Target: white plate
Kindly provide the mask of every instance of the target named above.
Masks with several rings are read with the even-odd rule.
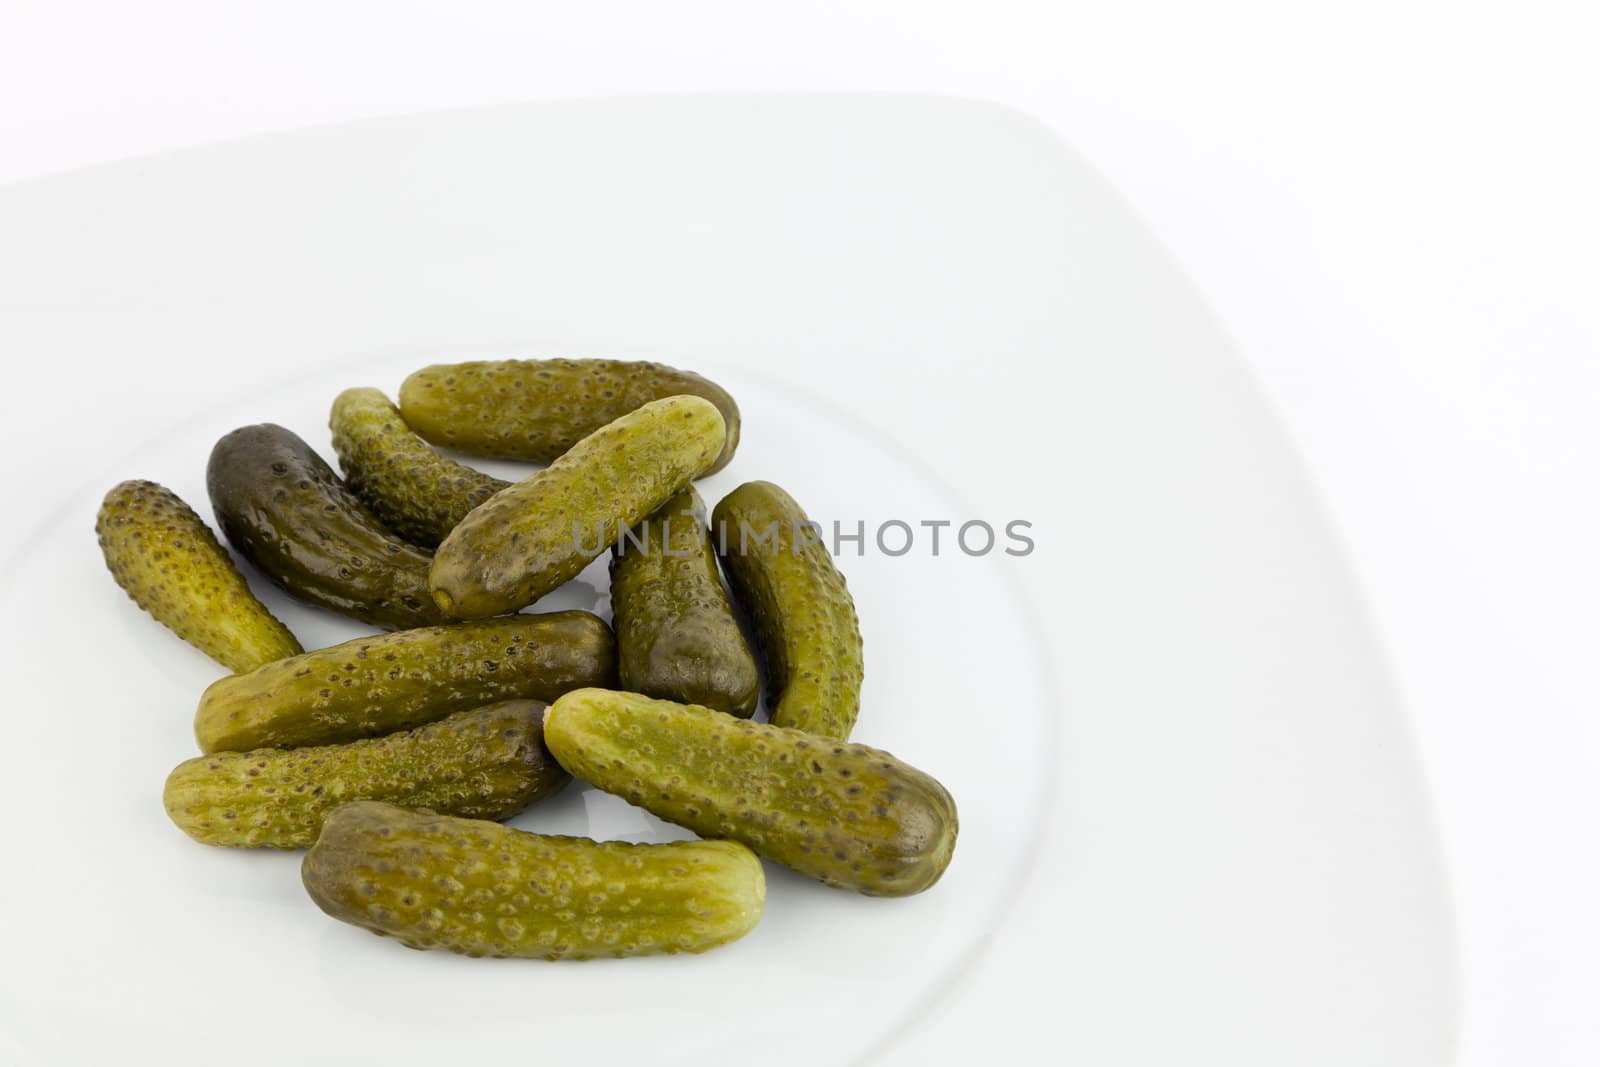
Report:
[[[606,1061],[832,1063],[874,1055],[925,1062],[1047,1038],[1062,1057],[1100,1064],[1442,1064],[1452,1042],[1455,982],[1446,893],[1406,728],[1316,502],[1204,309],[1115,198],[1054,139],[1011,112],[947,101],[870,98],[704,98],[531,106],[363,124],[173,154],[0,192],[0,349],[32,357],[5,415],[12,448],[50,433],[48,463],[20,464],[14,490],[50,515],[15,547],[1,592],[11,711],[3,760],[10,857],[0,888],[0,933],[8,947],[0,1023],[22,1057],[80,1062],[157,1049],[165,1062],[425,1061],[493,1054]],[[98,495],[122,476],[163,480],[203,509],[203,460],[214,437],[242,421],[283,421],[326,452],[326,405],[343,385],[396,385],[418,363],[490,353],[644,356],[707,371],[736,391],[748,418],[740,455],[706,495],[756,476],[780,481],[823,521],[1029,520],[1039,549],[1024,558],[915,550],[842,559],[863,616],[869,674],[859,735],[939,774],[960,800],[963,830],[954,866],[935,891],[907,901],[860,900],[772,870],[767,917],[747,940],[699,958],[550,965],[413,953],[322,917],[298,888],[296,857],[205,850],[168,826],[158,800],[162,776],[189,753],[194,698],[216,670],[133,608],[103,573],[91,532]],[[577,789],[516,819],[523,827],[644,839],[676,833],[612,799]],[[274,597],[308,646],[360,631]],[[548,604],[605,608],[601,569]]]

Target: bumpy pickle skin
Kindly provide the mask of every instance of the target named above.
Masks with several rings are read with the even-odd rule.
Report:
[[[858,616],[844,578],[799,505],[785,491],[770,482],[756,481],[741,485],[718,503],[713,513],[712,535],[737,600],[752,619],[767,670],[769,716],[772,723],[839,740],[848,739],[858,717],[863,671],[863,652]]]
[[[203,753],[338,744],[416,727],[461,711],[508,699],[552,700],[568,690],[607,683],[616,677],[615,643],[607,623],[586,611],[528,614],[467,624],[415,629],[365,637],[268,664],[252,672],[220,679],[202,693],[195,721],[195,735]]]
[[[701,704],[748,719],[759,703],[759,671],[723,585],[702,502],[692,487],[675,495],[616,544],[610,569],[613,621],[618,643],[621,688],[683,703]]]
[[[638,523],[685,486],[718,456],[724,440],[724,421],[714,404],[695,396],[676,396],[654,401],[624,415],[581,440],[548,467],[492,497],[466,517],[439,546],[429,577],[433,597],[441,611],[456,618],[479,618],[517,610],[570,580],[617,541],[622,529]]]
[[[727,433],[720,455],[704,474],[716,473],[730,461],[738,444],[741,417],[735,401],[724,389],[699,375],[652,362],[593,359],[547,359],[468,362],[430,366],[409,375],[399,391],[399,406],[408,425],[429,442],[475,455],[550,463],[595,430],[649,402],[677,395],[696,395],[715,404],[724,418]]]
[[[200,843],[223,847],[297,849],[313,845],[329,811],[354,800],[378,800],[470,818],[497,820],[507,818],[561,788],[570,779],[542,745],[543,702],[523,700],[504,702],[457,714],[413,730],[339,745],[217,753],[184,761],[167,777],[163,804],[174,824]]]
[[[511,484],[441,456],[405,424],[398,409],[376,388],[349,388],[335,399],[329,419],[333,443],[347,485],[388,528],[415,544],[432,549],[475,507]]]
[[[551,960],[702,952],[738,939],[757,926],[765,903],[765,879],[759,859],[747,849],[730,841],[636,844],[534,834],[488,822],[413,811],[378,802],[356,802],[333,811],[302,864],[302,880],[314,902],[328,915],[418,949],[442,949],[473,957],[518,957]]]
[[[230,542],[243,555],[293,596],[375,626],[398,630],[448,621],[427,593],[428,553],[391,533],[302,439],[281,426],[262,424],[238,429],[224,436],[214,447],[207,469],[208,492],[220,526]]]
[[[957,810],[951,795],[937,780],[884,752],[857,744],[837,742],[791,729],[739,719],[706,708],[676,704],[629,693],[587,688],[564,695],[546,712],[545,744],[571,774],[702,836],[738,841],[762,856],[828,884],[875,896],[907,896],[926,890],[940,878],[952,858],[958,832]]]
[[[192,645],[232,671],[242,672],[303,651],[297,639],[256,597],[222,545],[201,518],[173,492],[151,481],[129,480],[108,491],[97,516],[96,531],[105,562],[117,583],[140,608]]]

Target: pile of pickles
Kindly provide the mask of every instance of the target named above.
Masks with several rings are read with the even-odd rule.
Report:
[[[409,945],[479,956],[567,959],[701,951],[739,939],[757,925],[765,904],[764,858],[835,887],[875,896],[908,896],[933,886],[950,862],[959,826],[952,796],[932,777],[884,752],[847,741],[858,716],[863,663],[858,617],[846,583],[797,502],[774,483],[747,481],[707,511],[692,483],[729,465],[740,439],[740,412],[728,392],[699,375],[648,362],[548,359],[427,366],[404,380],[397,405],[375,388],[348,389],[334,400],[329,427],[342,476],[290,429],[268,424],[237,428],[214,445],[206,490],[220,530],[238,555],[294,597],[386,631],[308,652],[259,599],[210,527],[179,497],[152,481],[125,481],[108,492],[96,521],[110,572],[137,605],[232,672],[203,691],[194,722],[201,755],[179,764],[165,782],[164,805],[172,821],[197,842],[222,847],[304,849],[304,888],[326,914]],[[525,832],[499,824],[576,778],[696,833],[702,840],[640,845]],[[583,611],[523,611],[610,553],[612,622]],[[525,480],[503,483],[438,451],[542,464]],[[764,688],[768,722],[755,721]]]

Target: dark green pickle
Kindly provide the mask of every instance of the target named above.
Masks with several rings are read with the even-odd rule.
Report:
[[[241,428],[224,436],[213,449],[207,469],[207,487],[220,527],[237,550],[293,596],[375,626],[398,630],[447,622],[427,589],[431,554],[393,534],[344,484],[327,464],[296,434],[278,425],[262,424]]]
[[[434,549],[471,510],[510,484],[440,455],[405,424],[398,409],[376,388],[351,388],[339,394],[332,407],[329,423],[334,447],[348,486],[388,527],[415,544]]]
[[[756,661],[742,633],[725,590],[707,526],[704,505],[692,487],[675,495],[644,521],[624,535],[614,549],[610,572],[613,621],[618,643],[621,688],[683,703],[704,705],[742,717],[750,717],[760,700],[760,679]]]

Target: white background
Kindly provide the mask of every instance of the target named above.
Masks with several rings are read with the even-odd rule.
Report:
[[[1600,72],[1586,4],[1454,2],[1001,4],[540,4],[272,3],[247,12],[219,3],[0,2],[0,181],[201,141],[346,118],[537,97],[732,88],[898,89],[967,95],[1007,102],[1043,119],[1105,171],[1189,271],[1238,340],[1327,496],[1393,657],[1440,802],[1466,939],[1468,1043],[1481,1063],[1595,1063],[1600,876],[1592,854],[1596,759],[1595,605],[1600,594],[1596,397],[1600,397],[1600,252]],[[25,401],[26,371],[2,409],[13,429],[59,427],[65,412]],[[115,377],[83,382],[72,415],[115,404]]]

